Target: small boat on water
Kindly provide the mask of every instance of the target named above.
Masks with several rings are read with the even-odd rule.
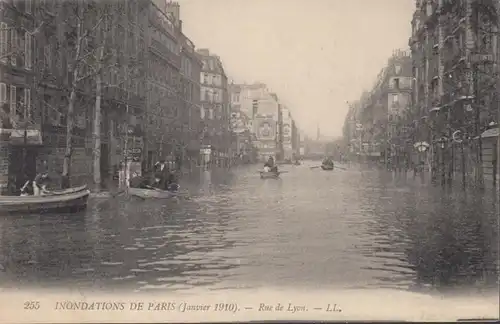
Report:
[[[175,191],[171,191],[153,188],[149,189],[137,188],[128,188],[128,194],[132,196],[138,197],[144,199],[150,198],[163,199],[171,198],[177,195]]]
[[[328,171],[332,171],[334,168],[334,166],[332,165],[326,165],[322,164],[321,167],[322,170]]]
[[[281,172],[277,171],[279,172],[270,171],[268,172],[264,171],[260,171],[260,178],[263,179],[278,178]]]
[[[37,196],[0,196],[0,214],[23,213],[45,213],[65,211],[69,211],[71,212],[86,209],[88,199],[90,192],[86,185],[62,190],[56,190]]]

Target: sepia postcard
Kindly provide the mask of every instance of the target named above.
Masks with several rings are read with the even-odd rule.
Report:
[[[331,322],[368,321],[499,321],[500,109],[500,0],[0,0],[0,323],[215,322],[318,321]]]

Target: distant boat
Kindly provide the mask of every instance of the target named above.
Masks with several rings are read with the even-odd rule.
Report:
[[[328,171],[332,171],[334,169],[334,165],[332,164],[333,165],[328,165],[322,164],[321,167],[322,170]]]
[[[88,190],[86,185],[62,190],[57,190],[51,191],[43,195],[31,196],[0,196],[0,213],[4,214],[9,213],[47,213],[59,211],[69,211],[71,212],[81,210],[86,208],[90,190]]]
[[[278,178],[281,173],[281,172],[277,171],[279,172],[270,171],[268,172],[264,171],[260,171],[260,178],[263,179],[270,179],[274,178],[274,179]]]

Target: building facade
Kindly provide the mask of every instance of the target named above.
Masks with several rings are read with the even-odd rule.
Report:
[[[180,79],[179,98],[179,112],[177,118],[179,119],[180,127],[179,142],[177,151],[182,165],[192,168],[196,165],[199,158],[200,148],[200,133],[203,129],[200,116],[201,106],[200,96],[201,92],[200,75],[203,64],[200,55],[196,53],[195,44],[183,33],[179,2],[163,1],[164,11],[175,27],[176,35],[176,40],[179,45],[180,55]]]
[[[413,62],[413,75],[416,85],[413,94],[413,112],[415,119],[414,126],[419,138],[418,143],[429,142],[429,158],[427,162],[434,180],[451,184],[456,178],[465,185],[470,182],[479,183],[493,180],[494,162],[493,152],[495,148],[483,148],[483,142],[487,144],[491,141],[483,137],[488,128],[498,122],[498,91],[495,87],[499,72],[494,68],[498,45],[497,10],[497,3],[471,0],[453,1],[440,0],[436,1],[417,1],[412,23],[412,36],[409,42],[412,50]]]
[[[257,152],[257,160],[262,161],[267,160],[270,155],[279,160],[283,159],[282,130],[283,125],[282,120],[281,106],[277,94],[270,91],[265,83],[254,83],[252,84],[244,84],[232,85],[239,89],[239,108],[242,113],[251,118],[252,122],[251,126],[252,142]]]
[[[411,58],[409,51],[396,50],[388,60],[387,64],[380,72],[372,89],[364,93],[358,101],[351,103],[344,125],[344,135],[348,144],[350,159],[383,164],[389,167],[397,167],[401,168],[411,163],[411,150],[409,141],[410,131],[404,127],[411,104],[412,79]]]
[[[201,56],[202,64],[202,70],[200,74],[201,92],[201,118],[204,124],[204,130],[202,134],[202,160],[205,164],[208,163],[220,165],[228,165],[231,154],[231,142],[232,138],[230,130],[230,107],[228,89],[228,79],[226,74],[220,57],[212,53],[207,49],[198,49],[197,53]]]
[[[293,144],[294,134],[294,121],[290,110],[286,106],[282,105],[281,108],[282,121],[281,128],[281,140],[283,156],[283,160],[292,160],[295,155]]]
[[[146,107],[146,117],[145,168],[150,170],[156,161],[163,159],[180,163],[185,142],[182,133],[183,124],[181,120],[182,110],[182,89],[181,66],[181,47],[178,37],[180,33],[179,26],[175,24],[175,18],[168,12],[166,7],[162,8],[151,2],[148,9],[148,21],[149,25],[147,47],[147,60],[149,65],[147,81],[148,93]]]
[[[2,53],[11,54],[1,62],[2,70],[0,97],[3,103],[9,102],[10,117],[6,127],[17,128],[22,124],[33,136],[33,142],[27,139],[9,147],[10,156],[23,163],[23,172],[14,163],[9,163],[9,182],[13,188],[19,188],[19,180],[32,177],[41,166],[51,173],[56,183],[61,174],[66,145],[67,127],[71,125],[72,142],[70,175],[72,184],[88,183],[93,173],[93,158],[99,159],[99,167],[102,174],[110,174],[125,146],[123,133],[131,135],[140,143],[143,135],[140,120],[133,115],[141,115],[145,97],[144,78],[145,65],[142,56],[140,39],[144,38],[144,21],[139,13],[143,10],[143,3],[138,1],[119,3],[82,1],[77,3],[48,1],[44,2],[16,1],[2,3],[2,32],[0,41]],[[99,74],[101,95],[100,134],[101,145],[98,156],[93,144],[94,132],[94,109]],[[106,44],[102,57],[98,58],[95,50],[98,44]],[[78,31],[75,16],[78,12],[84,18],[84,22]],[[24,40],[19,38],[19,33],[23,30],[30,35]],[[69,100],[72,88],[76,90],[74,100]],[[68,117],[68,108],[73,105],[73,116]],[[9,140],[18,142],[12,132]],[[30,66],[21,73],[20,69],[22,65]],[[78,56],[76,44],[81,43]],[[21,115],[25,122],[19,122]],[[114,12],[110,16],[104,13]]]
[[[229,94],[231,101],[231,128],[234,138],[233,145],[234,151],[233,160],[235,164],[244,163],[250,163],[255,162],[256,156],[256,151],[253,145],[253,138],[255,135],[252,131],[252,120],[247,111],[242,110],[242,85],[231,84],[228,86]]]
[[[27,177],[32,178],[37,169],[46,168],[56,180],[61,174],[66,147],[67,127],[71,124],[72,133],[71,168],[71,184],[90,183],[97,160],[102,178],[111,176],[126,156],[141,169],[149,169],[159,159],[172,159],[181,164],[189,159],[190,152],[199,152],[200,88],[199,78],[202,62],[192,43],[182,32],[182,22],[179,18],[179,4],[172,2],[141,0],[102,2],[89,1],[61,2],[48,0],[43,2],[25,1],[0,2],[0,101],[2,105],[2,139],[0,146],[0,185],[4,191],[9,187],[18,189],[20,181]],[[74,116],[68,116],[70,92],[75,87]],[[85,21],[78,31],[75,16],[77,12]],[[100,133],[100,150],[95,149],[96,132]],[[99,114],[95,110],[97,97],[101,98]],[[79,57],[75,46],[81,42]],[[25,163],[12,163],[13,159]]]

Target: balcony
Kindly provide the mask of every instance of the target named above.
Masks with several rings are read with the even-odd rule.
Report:
[[[164,45],[156,39],[151,39],[150,49],[153,53],[167,61],[174,66],[179,69],[181,68],[181,56],[176,54],[171,51]]]

